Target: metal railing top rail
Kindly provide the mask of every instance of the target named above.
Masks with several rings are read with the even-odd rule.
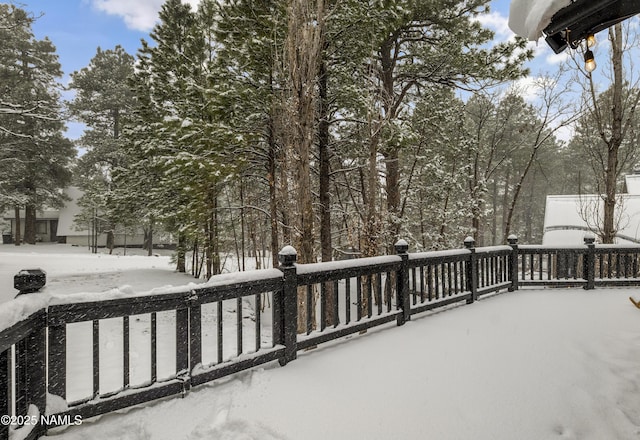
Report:
[[[22,340],[38,330],[47,326],[46,317],[46,309],[41,309],[31,314],[25,318],[0,332],[0,353],[7,350],[18,341]]]
[[[546,252],[579,251],[584,251],[587,249],[587,245],[583,244],[579,244],[575,245],[554,246],[544,245],[518,245],[518,250],[522,252],[529,251],[535,251],[537,252],[542,251]]]
[[[140,294],[109,299],[95,300],[97,295],[82,295],[78,301],[73,301],[74,295],[67,297],[59,297],[51,302],[48,308],[49,325],[105,319],[174,310],[189,306],[244,297],[275,290],[281,288],[282,278],[282,272],[276,269],[253,271],[250,277],[244,276],[231,277],[223,274],[218,279],[214,276],[209,282],[198,285],[193,284],[175,288],[163,289],[164,293],[148,294]]]
[[[402,261],[401,256],[389,256],[367,257],[363,258],[329,262],[302,264],[296,264],[296,271],[299,285],[331,281],[359,276],[365,276],[381,272],[397,270]]]

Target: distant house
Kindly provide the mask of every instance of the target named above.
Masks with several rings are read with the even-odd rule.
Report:
[[[51,209],[46,209],[37,213],[36,228],[36,240],[42,242],[56,242],[60,239],[57,235],[60,211]],[[16,227],[15,216],[15,211],[11,210],[6,212],[3,216],[5,227],[2,232],[3,238],[3,243],[14,243]],[[25,222],[25,211],[20,209],[21,230],[24,234]]]
[[[46,209],[36,212],[36,239],[40,242],[56,242],[82,246],[91,244],[93,226],[91,220],[85,224],[75,223],[76,217],[82,212],[78,202],[84,193],[78,187],[68,187],[64,191],[70,200],[60,210]],[[144,235],[140,228],[128,228],[126,235],[123,230],[116,229],[114,236],[115,246],[141,246],[144,242]],[[3,231],[3,243],[12,243],[15,239],[15,216],[14,211],[7,211],[3,216],[6,224],[10,225],[10,230]],[[106,246],[107,238],[107,232],[98,231],[97,238],[97,247]],[[20,213],[22,234],[24,232],[24,209]]]
[[[603,211],[603,202],[601,196],[592,194],[588,195],[553,195],[547,196],[545,212],[543,245],[567,245],[583,243],[584,235],[590,231],[595,233],[597,230],[595,226],[600,223]],[[635,171],[634,174],[625,176],[625,192],[618,195],[616,206],[615,220],[617,231],[615,239],[616,243],[640,243],[640,171]]]

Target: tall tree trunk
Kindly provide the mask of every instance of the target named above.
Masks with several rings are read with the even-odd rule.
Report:
[[[322,261],[332,261],[332,239],[330,183],[329,118],[329,106],[327,90],[328,76],[327,65],[324,55],[319,66],[319,75],[318,79],[319,89],[319,120],[318,137],[319,159],[319,188],[320,210],[320,236]],[[331,311],[336,307],[333,283],[327,282],[324,286],[325,291],[324,302],[324,310]],[[329,326],[337,324],[332,313],[325,313],[325,325]],[[326,41],[323,48],[323,55],[327,49]]]
[[[271,246],[272,267],[278,267],[279,238],[278,233],[278,204],[276,179],[277,165],[277,146],[275,138],[274,120],[272,115],[269,120],[268,133],[268,148],[267,171],[267,178],[269,190],[269,204],[270,224]]]
[[[622,28],[619,23],[609,29],[609,38],[611,42],[611,57],[613,69],[613,92],[611,108],[612,117],[610,138],[606,142],[604,130],[601,130],[601,135],[608,145],[607,160],[605,171],[605,184],[604,209],[602,235],[602,242],[606,244],[613,243],[617,230],[615,223],[616,189],[618,171],[618,151],[622,143],[623,111],[622,93],[623,83],[622,46],[623,41]]]
[[[315,136],[316,108],[316,84],[321,51],[323,46],[324,30],[324,0],[289,0],[288,15],[288,31],[286,44],[289,87],[290,92],[289,101],[286,106],[289,110],[291,127],[288,134],[288,151],[297,152],[296,170],[295,174],[298,186],[297,197],[297,213],[298,223],[296,245],[298,252],[298,261],[302,263],[310,263],[315,261],[314,248],[314,219],[310,164],[312,148]],[[306,294],[299,291],[298,300],[298,332],[304,332],[306,328],[307,314]],[[315,324],[315,316],[311,321]],[[313,312],[316,307],[311,307]]]
[[[178,236],[177,253],[177,261],[176,270],[180,273],[186,273],[186,255],[187,237],[184,232],[179,232]]]
[[[36,207],[30,203],[25,206],[25,223],[24,238],[24,242],[30,244],[36,244]]]
[[[17,205],[14,209],[15,225],[15,232],[14,243],[15,247],[20,245],[22,241],[21,230],[21,222],[20,209]]]
[[[143,249],[147,249],[147,255],[152,257],[153,251],[153,230],[154,220],[155,219],[151,218],[146,228],[144,228],[144,240]]]

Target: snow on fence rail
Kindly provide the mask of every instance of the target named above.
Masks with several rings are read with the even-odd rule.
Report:
[[[280,253],[280,268],[214,277],[203,285],[122,297],[121,292],[98,302],[91,296],[47,302],[39,298],[33,304],[45,304],[19,322],[0,330],[0,387],[7,395],[0,394],[0,415],[8,416],[0,425],[0,440],[11,438],[36,438],[49,428],[168,396],[185,395],[191,387],[278,359],[282,366],[296,359],[297,351],[394,321],[400,326],[419,313],[463,301],[470,304],[483,295],[528,285],[579,286],[592,290],[596,285],[640,285],[640,246],[596,245],[588,238],[584,245],[567,248],[519,245],[512,236],[508,246],[475,248],[472,239],[465,240],[465,249],[408,254],[408,245],[402,239],[396,246],[397,255],[313,264],[295,264],[296,254],[289,249]]]

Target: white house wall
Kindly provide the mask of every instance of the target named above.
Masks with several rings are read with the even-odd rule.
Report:
[[[590,231],[597,233],[594,226],[599,223],[597,219],[602,216],[602,200],[600,196],[594,195],[554,195],[547,196],[545,214],[543,244],[547,245],[564,245],[581,244],[586,233]],[[615,241],[621,243],[640,242],[640,194],[621,194],[618,199],[615,215],[618,231]]]

